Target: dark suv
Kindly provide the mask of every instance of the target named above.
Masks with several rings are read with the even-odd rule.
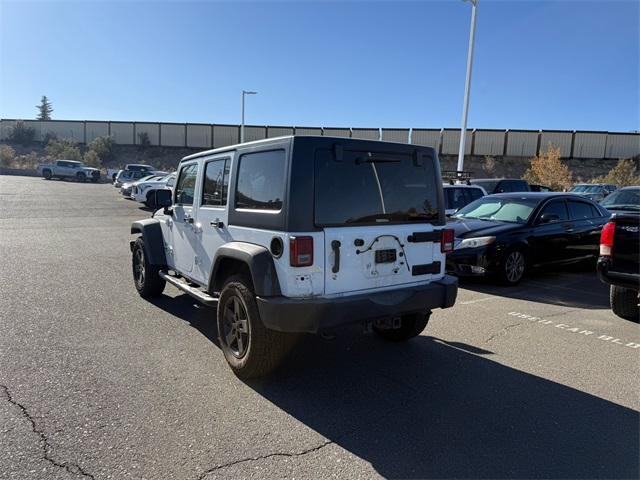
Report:
[[[481,186],[488,194],[518,192],[526,192],[531,191],[529,185],[525,180],[519,179],[497,178],[499,179],[475,179],[470,181],[471,184]]]

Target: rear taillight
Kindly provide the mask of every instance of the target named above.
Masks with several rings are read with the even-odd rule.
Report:
[[[614,243],[615,229],[616,225],[614,221],[609,221],[603,228],[601,233],[600,244],[600,256],[611,256],[612,254]]]
[[[309,236],[303,236],[299,237],[290,237],[290,265],[296,267],[311,266],[313,263],[313,237]]]
[[[454,230],[450,229],[442,229],[441,232],[441,237],[440,248],[442,253],[448,253],[454,251]]]

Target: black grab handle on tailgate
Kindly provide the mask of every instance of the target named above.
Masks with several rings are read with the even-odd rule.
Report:
[[[340,268],[340,250],[341,242],[337,240],[332,240],[331,245],[334,255],[335,259],[334,260],[334,264],[332,268],[332,272],[334,273],[338,273]]]

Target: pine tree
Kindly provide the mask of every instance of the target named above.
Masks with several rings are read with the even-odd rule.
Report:
[[[37,120],[51,120],[51,113],[53,112],[53,108],[51,103],[47,97],[48,96],[42,96],[41,100],[41,104],[36,106],[39,111],[37,118]]]

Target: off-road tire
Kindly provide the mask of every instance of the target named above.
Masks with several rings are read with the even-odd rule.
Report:
[[[44,179],[48,180],[52,179],[52,172],[50,169],[47,169],[43,170],[43,175]]]
[[[245,275],[233,275],[227,279],[223,287],[219,298],[217,310],[217,324],[220,346],[227,362],[235,374],[242,379],[249,379],[265,375],[273,371],[281,362],[292,346],[293,335],[267,329],[262,323],[251,283]],[[235,319],[240,320],[242,316],[246,316],[246,334],[243,338],[241,347],[238,341],[238,329],[234,337],[232,324]],[[239,302],[244,312],[234,313],[234,301]],[[233,347],[235,341],[236,348]]]
[[[613,313],[624,319],[636,322],[640,322],[639,294],[637,290],[629,289],[613,285],[610,286],[610,303]]]
[[[84,183],[86,180],[86,174],[82,172],[80,172],[76,174],[76,178],[78,182]]]
[[[159,276],[160,266],[150,264],[144,246],[144,239],[141,237],[135,241],[132,253],[132,270],[135,287],[141,297],[146,298],[151,298],[160,296],[164,290],[167,282]],[[143,268],[141,276],[140,264]]]
[[[524,251],[519,248],[514,248],[507,251],[504,256],[504,260],[501,265],[497,275],[500,283],[507,286],[515,286],[519,284],[524,277],[527,271],[527,257]]]
[[[430,318],[431,312],[426,314],[418,313],[403,315],[401,318],[401,324],[400,328],[394,329],[381,329],[374,327],[374,331],[382,338],[388,341],[397,342],[406,341],[419,335],[426,327]]]

